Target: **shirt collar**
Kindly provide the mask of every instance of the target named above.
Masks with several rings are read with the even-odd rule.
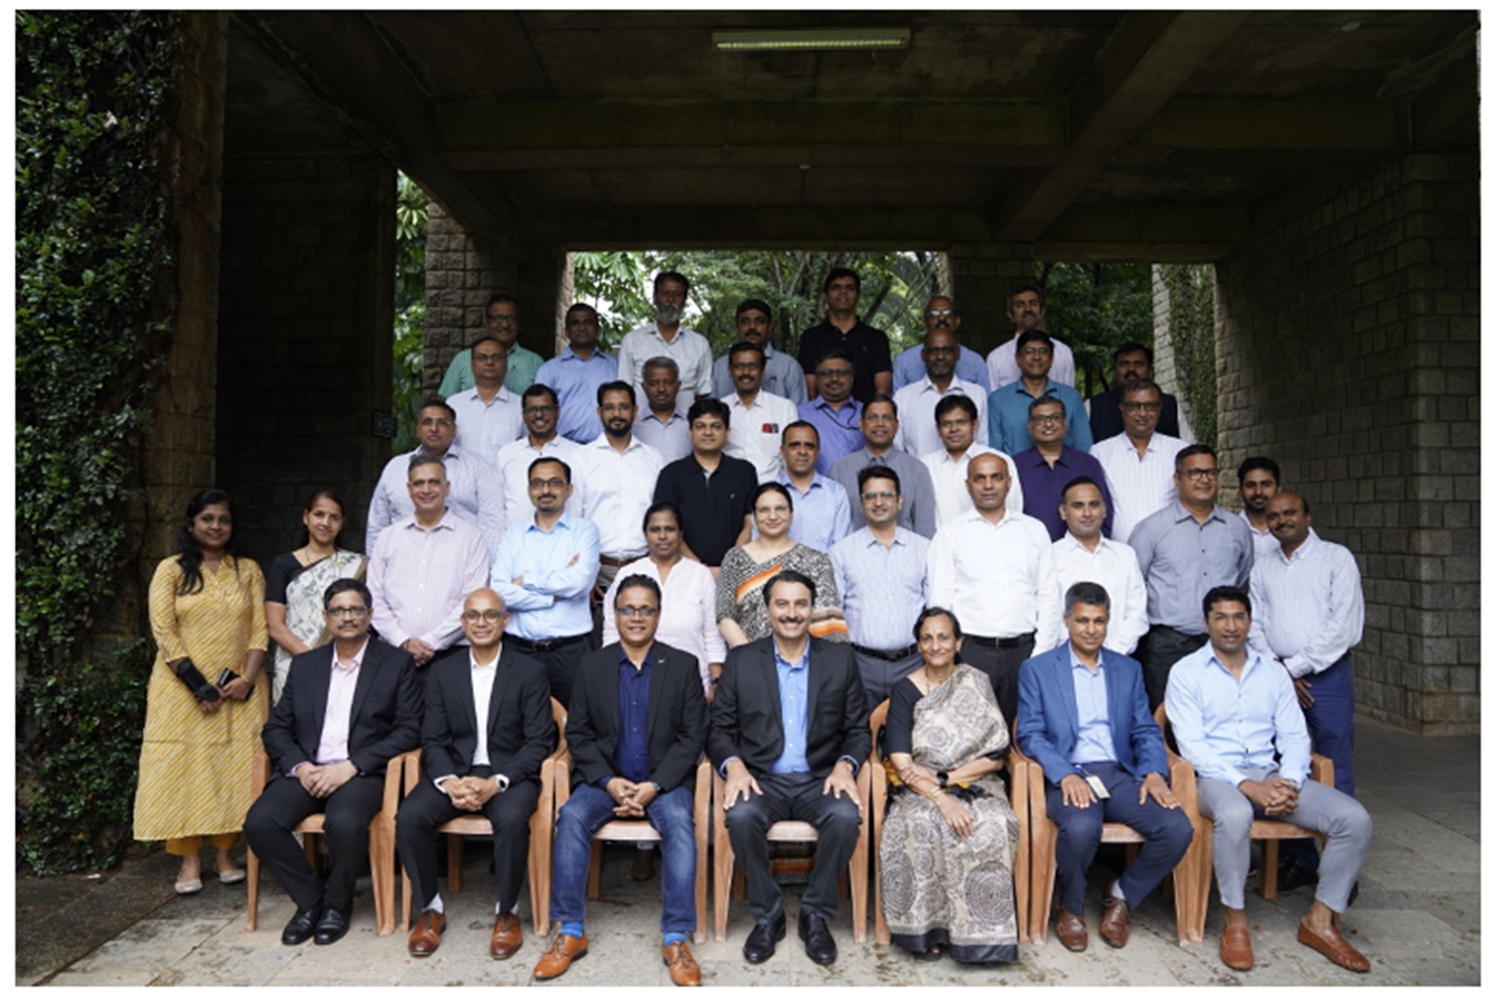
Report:
[[[1104,652],[1102,646],[1098,653],[1097,671],[1089,671],[1088,667],[1081,661],[1070,641],[1066,642],[1071,666],[1075,671],[1084,670],[1092,676],[1096,676],[1103,671],[1105,664]]]
[[[368,648],[369,640],[367,635],[359,650],[352,658],[347,668],[340,663],[337,644],[332,644],[332,665],[335,670],[348,673],[358,669]]]
[[[494,660],[488,664],[480,664],[475,657],[471,648],[469,656],[471,671],[478,672],[493,672],[497,669],[500,658],[500,650],[497,650],[497,654]]]
[[[779,668],[784,668],[794,671],[804,670],[808,665],[810,660],[811,638],[809,637],[805,643],[803,652],[798,661],[792,662],[785,660],[780,652],[779,646],[773,641],[772,646],[775,662]]]
[[[1196,519],[1192,513],[1185,507],[1179,498],[1173,500],[1174,522],[1180,522],[1186,519]],[[1215,503],[1207,520],[1226,521],[1225,512]]]
[[[634,663],[630,659],[623,645],[621,643],[618,664],[621,667],[629,666],[633,671],[636,669]],[[655,645],[653,640],[653,645],[649,647],[641,668],[642,671],[649,668],[655,656]]]

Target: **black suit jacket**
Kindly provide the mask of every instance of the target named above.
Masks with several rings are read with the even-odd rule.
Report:
[[[650,652],[650,678],[647,708],[650,779],[666,792],[690,783],[705,745],[708,725],[707,707],[696,657],[657,641]],[[594,784],[619,774],[613,762],[620,731],[619,690],[619,665],[622,649],[618,642],[584,655],[576,678],[566,728],[567,745],[573,756],[573,782]]]
[[[422,722],[421,693],[412,656],[371,635],[362,660],[351,707],[348,747],[349,759],[362,774],[383,774],[390,758],[418,747]],[[324,726],[332,668],[333,649],[331,643],[293,657],[283,692],[264,728],[262,738],[277,774],[284,774],[301,762],[314,762]]]
[[[545,666],[508,644],[503,644],[487,711],[487,744],[491,769],[513,782],[538,778],[543,760],[555,749],[557,739]],[[468,647],[457,647],[433,660],[427,670],[426,706],[421,733],[423,769],[432,780],[448,775],[465,776],[470,773],[478,736]]]
[[[727,758],[739,756],[756,778],[766,774],[785,749],[779,680],[775,664],[774,637],[767,637],[729,651],[711,709],[709,752],[714,766],[721,770]],[[849,645],[809,638],[807,762],[812,773],[825,777],[841,757],[848,756],[856,762],[856,768],[867,759],[871,743],[865,690]]]

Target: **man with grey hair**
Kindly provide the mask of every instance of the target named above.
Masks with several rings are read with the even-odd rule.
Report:
[[[678,405],[678,394],[681,384],[678,363],[669,357],[657,356],[647,360],[643,366],[642,389],[648,405],[638,413],[633,430],[634,436],[659,451],[665,462],[675,461],[691,453],[692,448],[688,430],[686,410]]]
[[[712,354],[707,338],[681,323],[691,285],[686,277],[675,271],[661,271],[654,280],[653,303],[656,310],[656,318],[627,333],[619,345],[617,378],[634,386],[641,386],[646,359],[666,355],[677,361],[682,382],[677,405],[685,410],[698,398],[712,394]]]

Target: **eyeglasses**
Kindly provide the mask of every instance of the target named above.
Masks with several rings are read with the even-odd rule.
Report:
[[[494,623],[498,622],[504,617],[505,612],[495,609],[488,609],[483,611],[473,610],[463,611],[462,620],[471,624],[478,623],[481,619],[487,622]]]
[[[1052,355],[1052,347],[1037,346],[1039,347],[1027,347],[1021,350],[1021,355],[1029,357],[1036,357],[1046,355]]]
[[[1200,469],[1186,469],[1182,474],[1186,476],[1189,480],[1197,482],[1215,479],[1219,476],[1220,470],[1216,468]]]
[[[544,479],[534,478],[529,480],[529,487],[534,490],[549,489],[558,491],[564,488],[567,484],[566,480],[559,478]]]
[[[503,353],[483,353],[485,354],[476,353],[472,355],[473,361],[479,364],[492,364],[499,363],[507,359],[507,355]]]
[[[860,500],[867,502],[884,501],[888,502],[896,499],[898,494],[891,491],[872,491],[860,493]]]
[[[494,324],[505,324],[512,325],[516,323],[518,318],[516,315],[490,314],[486,314],[485,318],[486,322]]]
[[[1030,422],[1037,424],[1062,424],[1065,420],[1065,414],[1034,414],[1029,417]]]
[[[525,407],[522,412],[525,417],[533,417],[542,416],[548,413],[560,409],[555,405],[539,405]]]
[[[1155,413],[1159,411],[1162,405],[1158,402],[1124,402],[1120,405],[1126,412],[1139,413]]]
[[[658,612],[659,608],[650,606],[617,606],[616,611],[619,616],[626,618],[650,618],[655,616]]]
[[[785,504],[773,506],[759,506],[753,509],[756,516],[768,516],[775,515],[784,516],[790,513],[790,508]]]
[[[368,613],[369,608],[365,606],[347,606],[326,609],[326,614],[333,618],[341,618],[350,617],[355,618],[360,617]]]
[[[956,310],[951,309],[930,309],[926,310],[926,316],[933,318],[941,318],[956,315]]]
[[[832,379],[837,378],[848,378],[853,376],[853,369],[849,368],[829,369],[818,369],[815,373],[815,377]]]

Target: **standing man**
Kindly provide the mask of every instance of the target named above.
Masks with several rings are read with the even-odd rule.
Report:
[[[531,519],[533,509],[528,492],[528,472],[530,464],[538,458],[549,455],[569,462],[580,446],[558,434],[559,405],[556,392],[547,384],[530,385],[522,395],[522,416],[526,429],[526,435],[501,448],[496,458],[504,499],[504,522],[507,527]],[[571,511],[576,512],[576,498],[569,501]]]
[[[930,605],[952,609],[960,619],[988,632],[964,636],[964,658],[990,677],[999,705],[1007,721],[1016,718],[1018,667],[1037,649],[1051,649],[1059,643],[1062,617],[1050,539],[1040,522],[1006,506],[1006,495],[1012,482],[1004,456],[984,453],[970,460],[967,486],[974,508],[938,528],[927,557]]]
[[[490,573],[491,585],[510,612],[505,634],[513,646],[539,660],[547,670],[551,696],[568,705],[579,661],[590,648],[591,619],[588,599],[599,570],[600,532],[592,521],[565,513],[565,503],[573,493],[571,467],[560,459],[545,457],[535,460],[528,470],[529,492],[535,511],[532,521],[511,525]]]
[[[509,616],[497,592],[482,587],[466,597],[462,621],[469,646],[436,659],[429,671],[422,725],[422,779],[402,801],[396,820],[397,849],[422,910],[408,941],[409,954],[424,958],[436,951],[447,922],[438,883],[438,827],[454,818],[481,812],[493,826],[493,867],[496,884],[495,920],[490,940],[491,958],[508,960],[522,944],[521,924],[516,912],[528,856],[531,819],[538,805],[540,768],[557,743],[545,670],[541,664],[501,641]]]
[[[1063,487],[1060,513],[1067,533],[1052,544],[1060,591],[1065,592],[1076,583],[1093,582],[1102,585],[1110,598],[1111,614],[1104,647],[1123,656],[1132,656],[1139,641],[1148,629],[1146,588],[1135,552],[1129,545],[1109,539],[1102,529],[1109,513],[1099,481],[1081,475]]]
[[[504,384],[507,368],[506,354],[499,341],[492,337],[485,337],[475,342],[470,351],[474,386],[449,396],[446,401],[456,414],[456,444],[484,458],[495,456],[502,447],[520,437],[524,429],[519,396],[507,390]]]
[[[1114,521],[1111,538],[1127,542],[1131,532],[1140,521],[1170,503],[1174,497],[1173,474],[1176,454],[1188,444],[1178,438],[1159,433],[1156,428],[1161,409],[1161,390],[1154,382],[1139,380],[1126,385],[1120,405],[1125,425],[1124,433],[1097,443],[1089,452],[1104,468],[1114,507]]]
[[[415,455],[408,462],[408,493],[414,509],[412,515],[384,529],[372,550],[368,572],[373,625],[383,639],[412,655],[417,667],[426,667],[435,654],[450,647],[462,635],[459,618],[464,596],[488,582],[489,549],[478,530],[451,511],[446,504],[451,485],[446,480],[444,463],[428,455]]]
[[[1047,374],[1052,364],[1054,342],[1045,332],[1031,331],[1018,336],[1016,358],[1021,374],[1021,379],[992,392],[989,399],[989,439],[991,444],[1008,454],[1014,455],[1028,447],[1027,419],[1031,402],[1043,398],[1055,398],[1062,403],[1067,419],[1066,445],[1085,452],[1094,444],[1080,397],[1074,386],[1051,379]]]
[[[490,297],[484,311],[484,333],[500,342],[507,359],[507,371],[504,377],[504,385],[510,393],[518,395],[535,380],[543,360],[538,354],[518,344],[519,326],[517,301],[504,293],[496,293]],[[471,349],[459,352],[450,362],[439,388],[439,396],[448,397],[473,387],[474,377],[471,366]]]
[[[772,875],[766,833],[773,822],[793,818],[818,827],[818,850],[799,911],[798,930],[809,957],[818,965],[831,965],[838,952],[827,924],[837,913],[839,873],[846,870],[860,834],[861,812],[855,777],[870,748],[867,701],[851,651],[846,646],[809,637],[809,626],[817,590],[812,580],[795,571],[781,571],[763,588],[773,635],[730,650],[712,703],[708,753],[725,782],[725,822],[736,859],[744,870],[754,926],[743,947],[744,956],[752,965],[768,961],[787,929],[781,890]]]
[[[552,388],[560,399],[561,413],[558,423],[559,431],[567,440],[586,445],[603,431],[596,410],[597,387],[617,378],[618,362],[598,348],[600,326],[596,310],[585,303],[575,303],[565,314],[565,335],[569,344],[563,351],[543,364],[537,374],[537,381]]]
[[[676,986],[699,986],[702,975],[687,945],[696,928],[695,891],[697,858],[693,818],[695,773],[707,739],[708,714],[696,659],[655,639],[661,608],[661,589],[651,577],[635,574],[621,580],[612,608],[620,640],[584,657],[568,716],[567,743],[573,760],[572,791],[558,814],[554,844],[550,919],[560,924],[559,932],[533,972],[537,980],[550,980],[563,974],[574,960],[587,954],[588,940],[584,930],[585,901],[593,834],[612,819],[647,819],[662,837],[662,957]]]
[[[864,440],[860,425],[862,404],[851,397],[855,367],[850,354],[842,349],[833,349],[818,360],[812,378],[815,389],[814,397],[798,407],[798,417],[818,428],[821,444],[817,468],[820,473],[828,474],[834,462],[858,449]]]
[[[850,506],[847,492],[836,480],[816,472],[815,467],[820,448],[820,442],[816,427],[804,421],[795,421],[783,431],[781,451],[784,469],[778,480],[794,494],[795,515],[788,533],[792,540],[826,553],[850,531]]]
[[[1177,661],[1202,647],[1206,639],[1200,629],[1202,596],[1216,586],[1246,587],[1255,555],[1247,526],[1216,504],[1219,471],[1213,449],[1205,445],[1190,445],[1177,452],[1174,478],[1177,500],[1143,520],[1132,532],[1130,541],[1146,584],[1149,629],[1139,646],[1137,659],[1142,663],[1153,712],[1163,699],[1170,670]]]
[[[458,516],[476,527],[482,533],[492,557],[505,528],[503,492],[495,466],[496,453],[481,454],[460,448],[455,442],[457,432],[455,411],[446,401],[434,398],[426,400],[419,411],[417,429],[419,445],[412,452],[395,456],[385,465],[368,507],[365,552],[372,553],[381,534],[386,528],[414,512],[407,486],[410,460],[419,455],[439,460],[445,467],[444,479],[451,485],[445,500]]]
[[[633,432],[634,436],[659,451],[665,462],[671,462],[690,454],[691,447],[686,410],[677,406],[680,383],[677,363],[670,358],[658,356],[647,360],[643,368],[643,389],[649,407],[639,412]]]
[[[1044,294],[1037,285],[1029,283],[1018,287],[1012,292],[1007,305],[1007,315],[1016,329],[1016,335],[990,352],[986,359],[991,391],[1021,379],[1016,353],[1021,335],[1028,332],[1046,329],[1046,310]],[[1074,356],[1068,345],[1059,341],[1055,343],[1052,368],[1047,374],[1052,380],[1071,386],[1075,381]]]
[[[1238,587],[1214,587],[1203,597],[1204,628],[1210,640],[1173,667],[1165,701],[1180,752],[1197,770],[1200,814],[1214,822],[1213,861],[1225,917],[1219,953],[1226,966],[1244,972],[1254,965],[1243,894],[1250,863],[1250,825],[1256,817],[1268,817],[1300,825],[1328,836],[1314,902],[1300,922],[1296,939],[1345,969],[1366,973],[1370,962],[1342,936],[1338,916],[1344,912],[1368,850],[1372,827],[1369,815],[1358,802],[1336,789],[1309,780],[1310,744],[1294,686],[1286,671],[1246,645],[1252,628],[1250,597]]]
[[[679,408],[689,408],[695,400],[712,394],[712,354],[707,338],[680,324],[690,286],[687,278],[675,271],[661,271],[654,280],[653,303],[657,311],[656,319],[629,332],[620,342],[617,378],[634,386],[642,385],[645,360],[659,356],[670,357],[677,362],[682,383],[678,398]]]
[[[715,399],[697,400],[688,411],[693,451],[689,456],[664,466],[656,484],[653,502],[672,501],[682,513],[683,553],[716,571],[727,550],[750,540],[752,500],[758,482],[753,465],[723,454],[729,431],[729,410],[725,404]]]
[[[923,324],[927,336],[940,329],[957,335],[961,322],[961,315],[951,299],[945,296],[936,296],[929,300],[923,314]],[[900,352],[893,361],[893,387],[895,392],[923,378],[925,366],[921,353],[923,345],[915,345]],[[989,390],[989,380],[984,356],[960,343],[956,369],[958,379],[983,387],[986,394]]]
[[[1070,587],[1063,598],[1068,642],[1022,663],[1016,737],[1022,751],[1036,761],[1046,777],[1046,812],[1057,826],[1056,869],[1062,900],[1056,927],[1058,938],[1071,951],[1085,951],[1088,935],[1082,917],[1087,878],[1106,821],[1124,823],[1146,838],[1138,858],[1105,890],[1099,935],[1113,948],[1123,948],[1129,939],[1129,916],[1179,862],[1192,840],[1195,831],[1167,783],[1168,765],[1162,733],[1148,707],[1139,663],[1103,647],[1110,619],[1110,595],[1097,583],[1083,582]]]
[[[771,341],[773,314],[772,308],[760,299],[747,299],[738,306],[735,313],[737,341],[751,343],[762,348],[765,360],[764,388],[799,405],[807,400],[807,384],[801,367],[793,357],[775,349]],[[716,398],[723,398],[736,390],[729,368],[730,359],[727,354],[715,360],[713,370],[713,392]]]
[[[1062,501],[1062,487],[1079,476],[1091,477],[1096,484],[1106,484],[1105,472],[1098,461],[1085,452],[1064,444],[1069,422],[1063,404],[1054,397],[1044,396],[1029,404],[1028,431],[1033,447],[1015,455],[1014,460],[1024,492],[1024,512],[1042,522],[1055,542],[1064,536],[1065,528],[1059,511]],[[1106,512],[1105,532],[1109,532],[1110,522],[1108,511],[1112,503],[1106,485],[1102,485]]]
[[[911,638],[918,614],[929,605],[927,577],[928,539],[899,526],[897,520],[903,503],[900,477],[888,467],[872,465],[858,471],[859,498],[866,525],[843,539],[828,552],[840,593],[843,597],[845,619],[870,712],[887,698],[894,684],[921,666],[922,658]]]
[[[1269,501],[1280,491],[1280,472],[1278,463],[1266,456],[1251,456],[1242,461],[1237,472],[1242,508],[1238,516],[1250,527],[1257,558],[1272,556],[1282,545],[1270,529],[1268,514]]]
[[[765,356],[762,347],[749,342],[740,342],[732,346],[729,352],[730,370],[735,390],[721,399],[731,411],[731,431],[725,453],[751,463],[755,467],[759,482],[772,481],[782,474],[783,465],[780,451],[782,431],[798,420],[796,405],[790,400],[765,390],[762,383],[765,372]]]
[[[851,504],[851,530],[856,530],[865,524],[861,506],[858,474],[862,469],[873,466],[886,467],[895,472],[904,486],[904,498],[897,516],[897,525],[929,539],[936,530],[936,502],[932,478],[921,459],[896,448],[893,443],[900,430],[897,406],[889,397],[877,395],[864,407],[859,424],[865,447],[835,461],[829,475],[846,489]]]
[[[1136,342],[1129,342],[1116,349],[1114,356],[1115,383],[1113,387],[1090,398],[1086,402],[1092,434],[1096,442],[1124,432],[1124,423],[1119,405],[1123,389],[1133,381],[1153,381],[1153,353],[1147,346]],[[1158,426],[1162,433],[1193,443],[1191,428],[1185,421],[1179,422],[1179,410],[1175,396],[1163,392],[1161,413]]]
[[[804,371],[810,400],[821,392],[816,380],[817,369],[831,350],[844,351],[853,369],[852,392],[854,399],[862,403],[878,393],[888,395],[893,392],[889,340],[886,333],[863,322],[856,313],[861,281],[852,269],[837,267],[830,270],[824,284],[824,297],[828,307],[826,320],[801,333],[799,360]]]
[[[1016,513],[1024,512],[1024,493],[1013,459],[992,448],[978,443],[975,438],[978,425],[976,404],[966,396],[946,396],[936,403],[936,423],[942,442],[941,448],[921,457],[934,488],[936,525],[940,527],[973,509],[967,486],[970,461],[975,457],[988,454],[1000,456],[1007,468],[1009,484],[1005,501],[1007,508]]]
[[[939,328],[928,333],[920,352],[926,370],[921,378],[897,390],[894,398],[899,410],[913,416],[933,412],[937,402],[945,396],[961,394],[973,400],[978,412],[976,438],[982,446],[989,443],[987,408],[988,391],[981,384],[968,382],[955,376],[955,363],[958,358],[958,341],[951,331]],[[908,453],[917,456],[926,455],[942,446],[935,422],[909,418],[902,426],[895,446]]]
[[[416,679],[412,657],[369,635],[371,594],[362,582],[343,578],[332,583],[324,593],[324,619],[335,640],[294,657],[286,685],[264,729],[262,738],[274,771],[261,796],[250,807],[244,825],[244,838],[292,899],[297,909],[282,933],[282,944],[297,945],[312,937],[318,945],[333,944],[347,933],[356,879],[368,856],[369,823],[382,806],[387,761],[418,746],[421,721],[421,692]],[[331,869],[325,882],[319,879],[291,831],[304,817],[322,811]]]

